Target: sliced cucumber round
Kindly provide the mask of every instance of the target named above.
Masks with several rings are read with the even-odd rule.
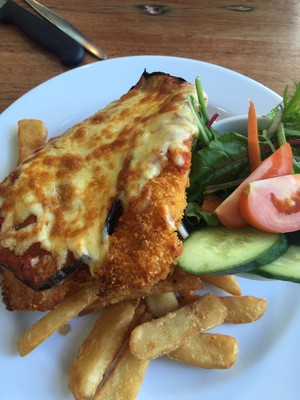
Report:
[[[263,266],[254,271],[254,273],[267,278],[279,280],[283,280],[295,282],[300,283],[300,247],[295,245],[290,245],[288,249],[285,253],[275,260],[269,264]]]
[[[289,244],[296,245],[300,246],[300,230],[292,232],[287,232],[286,234]]]
[[[232,230],[222,226],[216,227],[208,227],[192,232],[184,241],[184,250],[178,261],[178,266],[182,269],[193,274],[228,274],[252,271],[266,264],[269,264],[283,254],[288,249],[288,243],[284,234],[263,232],[250,227],[237,230]]]

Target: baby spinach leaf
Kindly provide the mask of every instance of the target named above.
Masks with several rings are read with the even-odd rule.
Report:
[[[200,149],[192,155],[192,165],[190,175],[190,185],[188,192],[189,200],[195,200],[200,201],[202,197],[201,194],[205,187],[235,180],[246,176],[248,172],[247,138],[235,132],[226,132],[211,141],[207,146]]]
[[[202,211],[198,203],[194,202],[189,202],[186,208],[185,213],[185,221],[184,225],[188,230],[192,230],[198,228],[199,224],[204,223],[209,226],[215,226],[219,225],[219,221],[217,217],[211,213]]]

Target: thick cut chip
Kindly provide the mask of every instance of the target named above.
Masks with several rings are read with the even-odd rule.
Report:
[[[93,400],[135,400],[138,394],[145,374],[149,363],[149,361],[142,361],[138,359],[132,354],[128,345],[127,346],[125,351],[121,356],[113,370],[107,379],[104,383],[103,387],[100,387],[93,398]]]
[[[230,336],[218,334],[203,333],[199,333],[186,339],[186,341],[177,349],[173,352],[169,353],[168,356],[172,359],[198,367],[209,369],[226,369],[231,367],[235,363],[238,353],[238,347],[237,340]]]
[[[202,280],[215,286],[222,290],[223,290],[233,295],[238,296],[242,295],[242,293],[241,288],[237,279],[235,275],[201,275]]]
[[[38,120],[34,119],[23,119],[18,121],[18,164],[22,163],[27,157],[32,155],[32,153],[41,147],[44,146],[47,138],[47,129],[43,121]]]
[[[169,353],[182,345],[186,338],[198,332],[206,331],[220,325],[225,319],[227,315],[227,309],[218,298],[210,294],[206,294],[197,301],[182,307],[161,317],[138,326],[133,331],[130,338],[130,347],[132,354],[141,360],[150,360]]]
[[[219,297],[228,310],[228,314],[224,322],[236,324],[249,323],[253,322],[261,318],[264,314],[266,310],[267,306],[267,300],[263,298],[258,298],[254,296],[227,296],[223,297]]]
[[[32,288],[42,290],[55,285],[82,264],[88,265],[93,276],[97,276],[106,290],[116,286],[138,288],[151,286],[168,275],[172,265],[181,253],[182,247],[176,233],[186,204],[185,193],[190,165],[192,141],[197,132],[197,126],[187,101],[188,95],[195,95],[195,87],[181,79],[162,73],[149,74],[145,72],[135,86],[121,98],[60,136],[52,139],[43,147],[30,156],[0,184],[0,264],[12,270],[15,275]]]
[[[70,388],[76,399],[87,399],[93,396],[107,369],[113,360],[125,340],[127,331],[134,317],[135,308],[132,304],[124,302],[106,309],[101,314],[90,333],[80,348],[78,353],[70,369]]]
[[[63,302],[59,304],[56,308],[44,316],[23,333],[18,342],[18,349],[21,356],[25,356],[41,344],[49,337],[60,329],[73,318],[77,316],[80,312],[97,298],[97,294],[98,288],[94,285],[88,285],[70,296],[65,298]]]
[[[89,305],[86,309],[83,310],[83,314],[103,309],[107,305],[121,302],[121,301],[139,298],[143,297],[160,295],[164,293],[185,290],[189,289],[198,290],[203,289],[203,284],[199,276],[195,275],[191,275],[177,268],[175,268],[173,272],[165,279],[160,281],[150,288],[146,288],[133,290],[129,288],[125,289],[120,288],[118,291],[106,292],[103,296],[98,298],[94,303]]]
[[[179,307],[178,302],[178,301],[174,292],[166,292],[168,293],[163,293],[159,295],[149,296],[146,297],[145,300],[147,307],[151,314],[152,314],[156,317],[160,317],[170,312],[174,311]]]
[[[217,298],[219,298],[227,309],[228,313],[226,317],[224,322],[228,323],[237,324],[250,323],[255,321],[261,318],[264,314],[266,310],[268,304],[266,299],[253,296],[222,296]],[[195,295],[185,299],[180,299],[180,303],[183,305],[190,304],[199,300],[203,296],[195,294]]]
[[[149,361],[142,361],[136,358],[131,352],[127,340],[126,343],[117,356],[113,363],[113,368],[107,372],[104,382],[101,382],[92,400],[135,400],[137,396],[149,363]],[[136,311],[133,319],[129,327],[127,334],[129,336],[134,328],[139,324],[150,320],[152,316],[146,312],[144,304],[140,303]]]

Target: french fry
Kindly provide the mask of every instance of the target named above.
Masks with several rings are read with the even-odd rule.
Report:
[[[127,342],[125,350],[118,359],[112,370],[111,370],[103,384],[98,388],[92,400],[135,400],[138,393],[148,366],[149,361],[142,361],[134,357]],[[151,319],[151,315],[144,313],[145,308],[141,307],[144,304],[141,304],[136,311],[134,318],[129,329],[129,334],[135,327],[139,323],[145,322]]]
[[[204,286],[201,277],[198,275],[194,275],[186,272],[177,267],[176,267],[173,274],[169,275],[166,280],[161,281],[155,286],[160,290],[164,285],[166,290],[167,288],[167,282],[169,282],[169,290],[164,291],[173,291],[196,290],[201,290]]]
[[[123,289],[119,292],[114,292],[112,296],[104,297],[98,299],[92,304],[88,306],[83,310],[82,314],[86,314],[91,312],[98,311],[102,309],[108,305],[118,303],[125,300],[131,300],[131,299],[144,297],[152,295],[161,295],[159,294],[175,291],[188,290],[200,290],[203,288],[203,284],[201,278],[195,275],[191,275],[182,271],[178,269],[175,269],[174,273],[150,288],[138,290],[127,290],[127,291]]]
[[[135,313],[135,306],[129,302],[124,302],[104,309],[95,323],[93,329],[83,343],[70,369],[69,380],[69,387],[71,391],[76,399],[87,399],[93,396],[107,369],[113,360],[125,340],[127,331]]]
[[[60,329],[71,319],[79,314],[81,310],[85,308],[89,304],[95,301],[97,297],[98,289],[96,285],[89,285],[79,290],[69,297],[65,298],[55,309],[51,311],[39,320],[21,336],[17,344],[18,350],[21,356],[25,356],[29,353],[54,333]]]
[[[180,297],[187,298],[189,298],[195,295],[197,293],[195,292],[197,291],[193,290],[185,289],[187,290],[183,290],[179,291],[179,293]]]
[[[223,297],[219,297],[228,310],[228,314],[224,322],[235,324],[249,323],[253,322],[257,320],[263,316],[266,310],[267,306],[267,300],[262,298],[258,298],[254,296],[227,296]]]
[[[46,141],[47,137],[47,130],[43,122],[39,120],[33,119],[23,119],[18,121],[18,165],[22,162],[36,150],[44,145]]]
[[[163,293],[159,295],[146,296],[145,301],[147,305],[148,310],[156,317],[160,317],[164,315],[177,309],[178,307],[178,301],[174,293],[175,292],[166,292],[168,293]]]
[[[198,294],[194,294],[194,295],[187,297],[179,297],[178,299],[181,306],[187,305],[199,300],[203,295]]]
[[[201,279],[206,282],[211,284],[216,287],[224,291],[233,295],[238,296],[242,295],[242,292],[239,283],[234,275],[201,275]]]
[[[237,324],[249,323],[253,322],[257,320],[263,316],[266,310],[267,306],[267,300],[262,298],[258,298],[254,296],[221,296],[217,298],[219,298],[228,310],[228,313],[224,321],[224,322],[228,323]],[[199,300],[203,295],[195,295],[189,298],[180,299],[180,304],[183,305],[189,304]]]
[[[187,338],[185,342],[178,348],[167,355],[172,359],[198,367],[209,369],[228,369],[235,363],[238,353],[238,346],[236,338],[226,335],[206,333],[199,333]]]
[[[218,298],[210,294],[206,294],[197,301],[182,307],[173,312],[169,313],[164,316],[138,326],[133,331],[130,338],[130,349],[134,356],[141,360],[150,360],[169,353],[179,347],[187,337],[198,332],[203,332],[219,325],[223,322],[227,314],[227,309]]]
[[[128,330],[128,338],[126,339],[129,339],[131,332],[138,324],[142,319],[144,316],[146,312],[146,306],[143,302],[139,301],[140,302],[136,303],[136,308],[135,313]],[[132,301],[130,302],[133,304],[134,304]]]
[[[133,356],[128,345],[127,345],[126,349],[120,358],[117,364],[107,379],[102,387],[100,387],[93,398],[93,400],[135,400],[137,396],[149,363],[149,361],[142,361]]]

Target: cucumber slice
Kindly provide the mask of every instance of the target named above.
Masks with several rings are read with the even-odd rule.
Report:
[[[178,266],[182,269],[193,274],[228,274],[253,271],[263,265],[271,263],[285,252],[288,247],[288,243],[284,234],[263,232],[251,227],[237,230],[232,230],[225,227],[208,227],[192,232],[184,241],[184,250],[178,261]]]
[[[295,245],[290,245],[287,251],[273,262],[267,265],[265,265],[252,272],[261,276],[272,279],[290,281],[300,283],[300,247]]]
[[[292,232],[287,232],[286,234],[289,244],[296,245],[300,245],[300,230]]]

